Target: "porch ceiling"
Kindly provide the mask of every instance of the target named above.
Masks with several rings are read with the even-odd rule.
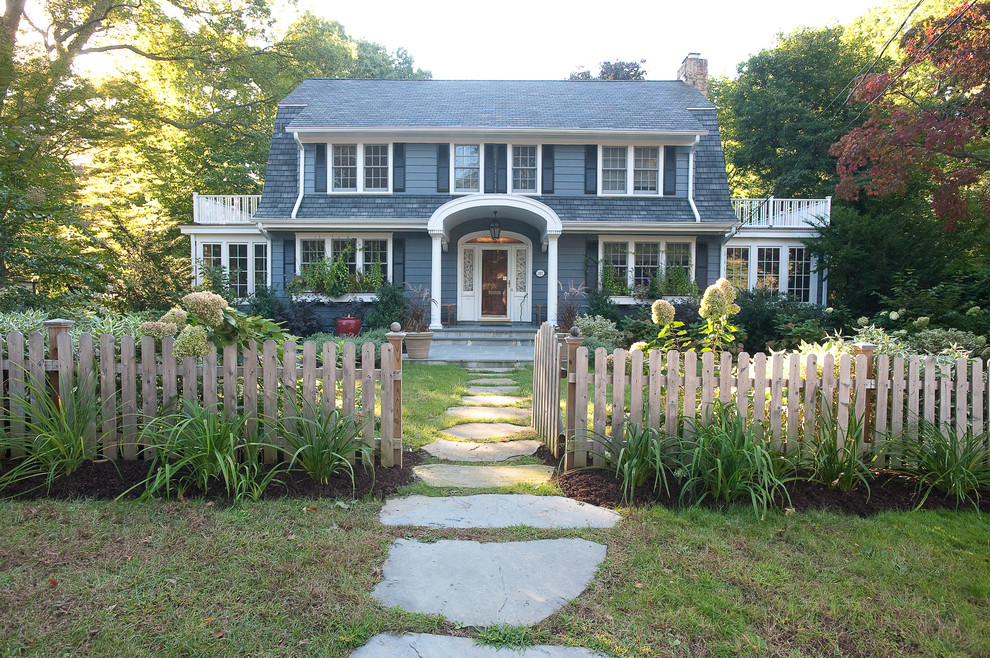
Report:
[[[451,228],[465,221],[489,215],[494,211],[505,209],[512,210],[511,214],[503,215],[531,225],[539,231],[544,251],[550,235],[561,235],[562,223],[556,212],[546,205],[530,197],[516,195],[494,194],[476,194],[457,198],[443,205],[434,212],[428,222],[428,231],[432,236],[441,235],[445,250],[450,234]]]

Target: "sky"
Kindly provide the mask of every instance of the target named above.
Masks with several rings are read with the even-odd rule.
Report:
[[[612,6],[609,0],[560,2],[543,0],[470,2],[462,0],[347,0],[299,0],[299,10],[308,10],[317,15],[341,22],[349,36],[381,43],[391,51],[403,46],[414,58],[417,66],[431,70],[435,79],[562,79],[581,67],[597,74],[599,61],[637,61],[644,58],[649,80],[675,79],[678,66],[689,52],[696,52],[709,61],[709,74],[734,77],[737,64],[763,49],[772,47],[776,34],[804,26],[817,27],[849,21],[880,4],[882,0],[764,0],[652,1],[628,0]]]

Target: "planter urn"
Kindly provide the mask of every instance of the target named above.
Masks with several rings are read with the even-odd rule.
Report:
[[[428,330],[423,332],[407,332],[405,341],[407,353],[410,359],[426,359],[429,355],[431,341],[434,333]]]
[[[346,316],[338,319],[336,323],[336,336],[357,336],[361,333],[362,323],[359,318],[351,316]]]

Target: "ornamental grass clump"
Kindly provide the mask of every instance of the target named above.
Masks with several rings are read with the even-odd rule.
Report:
[[[709,498],[721,503],[731,503],[741,499],[748,499],[758,517],[763,517],[778,495],[788,496],[784,486],[790,466],[784,457],[772,450],[767,441],[760,436],[760,426],[737,416],[734,407],[716,402],[711,420],[705,423],[693,423],[693,436],[680,439],[677,449],[677,473],[681,482],[681,500],[698,505]]]
[[[148,476],[139,486],[144,486],[143,498],[183,496],[195,487],[205,495],[221,486],[228,496],[238,501],[248,498],[257,500],[282,471],[282,467],[270,467],[266,473],[260,461],[263,448],[276,448],[256,439],[259,424],[246,415],[218,413],[214,407],[204,407],[184,400],[182,411],[153,418],[140,433],[140,442],[146,446],[142,452],[153,457]]]
[[[622,437],[592,433],[590,439],[602,447],[601,453],[605,460],[606,468],[613,471],[621,481],[623,502],[632,503],[636,487],[641,487],[652,481],[652,491],[657,491],[662,487],[665,493],[669,493],[668,476],[672,471],[672,455],[673,439],[655,428],[626,421]]]
[[[344,472],[352,482],[352,495],[355,487],[355,472],[351,461],[360,460],[366,467],[372,463],[375,449],[363,441],[360,435],[364,425],[356,415],[344,415],[337,408],[325,414],[320,404],[313,405],[307,402],[304,409],[293,409],[293,414],[282,419],[280,430],[286,441],[291,458],[289,468],[297,464],[314,480],[325,485],[330,478]]]
[[[905,435],[895,438],[891,445],[890,451],[900,473],[917,482],[917,491],[921,497],[918,508],[922,506],[934,489],[955,499],[958,504],[969,503],[978,509],[982,491],[990,491],[990,432],[975,434],[969,429],[961,434],[951,425],[941,426],[920,418],[917,438]]]
[[[870,482],[874,475],[869,467],[879,458],[879,452],[875,450],[864,450],[864,421],[855,414],[850,414],[846,431],[842,433],[831,412],[824,412],[815,419],[806,419],[806,422],[815,422],[815,443],[806,449],[799,462],[800,469],[808,474],[808,480],[848,493],[861,483],[866,489],[869,498]],[[823,396],[819,394],[820,408],[825,408],[826,403]]]
[[[95,458],[104,435],[99,428],[100,404],[93,379],[83,380],[75,373],[60,377],[60,395],[53,398],[45,381],[26,381],[26,396],[7,398],[9,412],[0,418],[0,427],[6,426],[7,432],[0,431],[0,455],[10,449],[25,455],[14,467],[0,475],[0,488],[16,482],[40,476],[44,478],[44,486],[49,488],[57,477],[70,475],[85,462]]]

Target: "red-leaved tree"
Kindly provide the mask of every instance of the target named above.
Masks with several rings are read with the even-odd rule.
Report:
[[[839,158],[837,168],[841,179],[835,193],[841,198],[856,200],[861,194],[882,196],[905,193],[909,180],[918,177],[930,181],[933,211],[945,222],[946,230],[955,230],[959,222],[969,218],[975,206],[990,212],[990,33],[990,1],[969,0],[941,17],[922,22],[905,34],[901,44],[904,55],[900,66],[891,72],[867,75],[857,86],[851,100],[870,103],[868,119],[832,146],[831,153]]]

